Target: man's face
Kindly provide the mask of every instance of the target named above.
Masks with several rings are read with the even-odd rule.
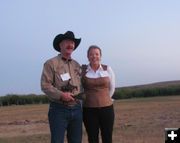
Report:
[[[74,41],[70,40],[64,40],[59,44],[61,49],[61,53],[67,55],[71,55],[71,54],[73,51],[75,47],[75,45]]]

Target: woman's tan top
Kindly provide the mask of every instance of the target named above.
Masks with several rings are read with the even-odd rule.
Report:
[[[84,91],[86,95],[86,99],[83,103],[83,106],[86,107],[103,107],[112,105],[112,101],[109,95],[109,77],[91,78],[86,77],[85,74],[87,66],[83,65],[85,67],[82,67],[82,82],[84,89]],[[106,70],[107,68],[107,66],[106,65],[102,65],[103,69]]]

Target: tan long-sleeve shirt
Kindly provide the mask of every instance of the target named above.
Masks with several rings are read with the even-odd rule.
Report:
[[[68,77],[69,77],[70,79],[70,83],[75,86],[77,86],[77,90],[73,91],[74,94],[76,94],[80,93],[81,85],[81,81],[79,72],[80,66],[76,61],[72,59],[69,61],[64,60],[61,55],[59,55],[55,57],[50,59],[45,62],[44,67],[42,72],[41,81],[41,87],[42,91],[46,94],[51,101],[58,101],[61,99],[61,95],[63,92],[61,91],[61,87],[66,85],[68,82]],[[66,75],[68,74],[70,76],[67,77]]]

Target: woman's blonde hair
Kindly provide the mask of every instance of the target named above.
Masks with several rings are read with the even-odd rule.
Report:
[[[87,52],[87,56],[89,56],[89,53],[91,49],[98,49],[100,52],[101,57],[102,55],[101,49],[97,46],[95,45],[91,45],[88,50]]]

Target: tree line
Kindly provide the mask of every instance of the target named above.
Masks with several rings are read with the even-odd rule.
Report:
[[[133,88],[129,87],[116,88],[113,98],[117,100],[120,99],[134,98],[141,97],[146,97],[163,96],[180,95],[180,85],[172,85],[174,86],[158,87],[143,87]],[[26,95],[22,95],[8,94],[8,95],[0,97],[0,106],[20,105],[31,104],[44,104],[49,103],[49,100],[47,96],[45,95],[38,95],[32,94]]]
[[[116,90],[113,96],[114,99],[125,99],[129,98],[144,97],[148,97],[163,96],[180,95],[180,85],[170,85],[172,86],[160,87],[146,87],[130,88],[132,87],[128,88],[124,87],[125,88],[120,88],[116,89]]]
[[[46,97],[48,96],[42,95],[36,95],[34,94],[24,95],[8,94],[8,95],[0,97],[0,106],[18,105],[33,104],[44,104],[49,102],[48,98]]]

